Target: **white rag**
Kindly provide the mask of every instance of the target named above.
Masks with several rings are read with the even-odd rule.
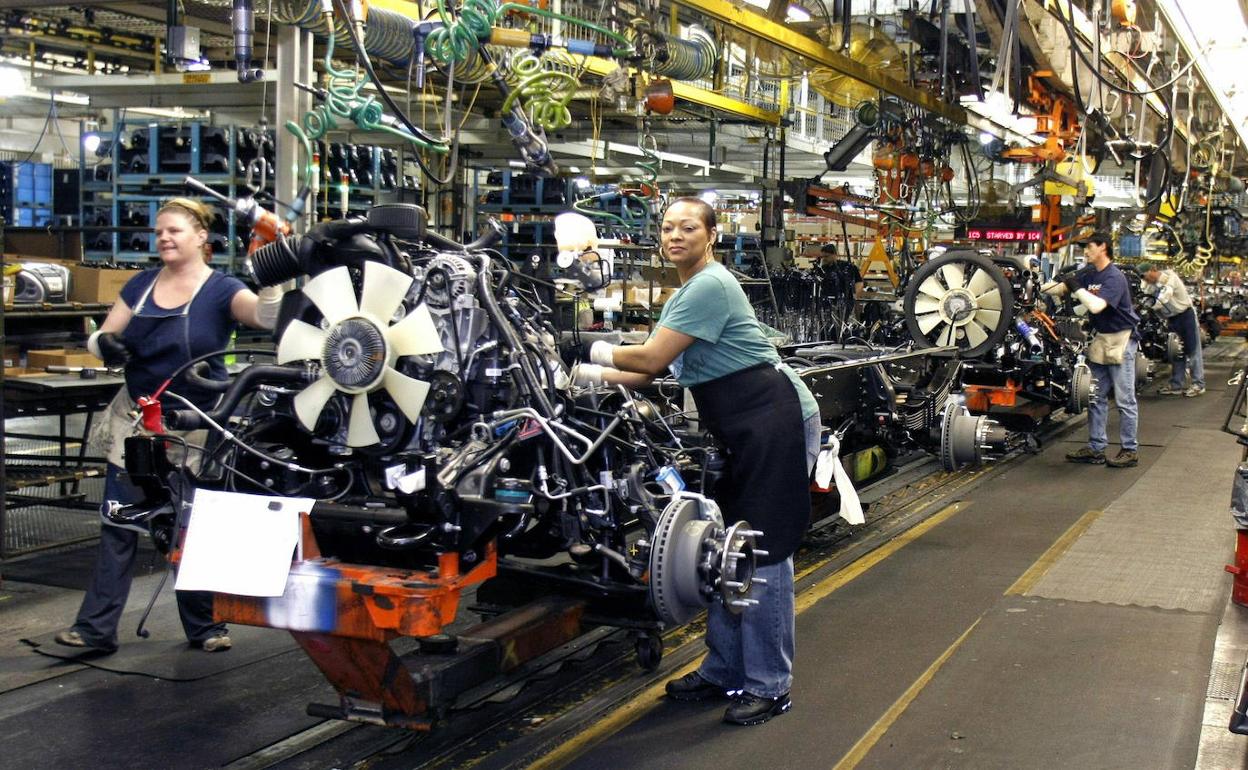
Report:
[[[840,495],[840,506],[839,515],[850,524],[863,524],[865,519],[858,495],[839,457],[839,439],[834,433],[830,438],[830,443],[822,449],[816,461],[815,480],[819,488],[828,489],[833,482]]]

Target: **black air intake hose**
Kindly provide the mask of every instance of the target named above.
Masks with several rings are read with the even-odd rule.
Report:
[[[300,236],[283,236],[276,241],[261,247],[251,254],[248,260],[250,273],[258,285],[264,287],[277,285],[305,274],[304,261],[297,252],[316,245]]]

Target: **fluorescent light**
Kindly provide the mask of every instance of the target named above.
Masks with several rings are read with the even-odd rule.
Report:
[[[811,14],[805,9],[797,5],[789,5],[786,21],[793,22],[807,22],[811,20]]]
[[[1248,147],[1248,133],[1244,124],[1248,114],[1248,101],[1235,85],[1242,68],[1242,43],[1248,35],[1248,31],[1237,0],[1202,0],[1196,3],[1173,0],[1159,0],[1158,7],[1190,55],[1197,60],[1196,67],[1205,80],[1232,127],[1243,143]]]
[[[17,96],[24,93],[27,89],[26,79],[22,72],[16,68],[4,66],[0,68],[0,98],[7,98]]]
[[[704,190],[698,197],[710,206],[714,207],[718,199],[718,193],[714,190]]]

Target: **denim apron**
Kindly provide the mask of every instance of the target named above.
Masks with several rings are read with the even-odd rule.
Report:
[[[195,298],[213,274],[209,274],[197,287],[189,300],[179,308],[168,310],[148,302],[156,283],[154,279],[137,302],[130,321],[121,336],[131,348],[143,352],[142,358],[158,361],[165,367],[170,360],[186,361],[191,359],[189,312]],[[136,422],[135,415],[137,408],[130,392],[130,382],[127,376],[127,386],[119,391],[93,429],[89,440],[91,448],[104,455],[111,464],[124,469],[124,442],[126,438],[143,432]],[[183,457],[183,453],[179,445],[172,445],[171,459]],[[193,455],[189,460],[198,468],[198,456]],[[127,367],[127,373],[140,364],[132,362]],[[162,378],[173,372],[174,366],[163,373]],[[197,431],[194,438],[202,440],[203,433]]]
[[[129,374],[132,366],[162,381],[179,366],[194,357],[190,335],[190,311],[197,296],[214,274],[210,271],[195,289],[188,301],[180,307],[171,310],[160,307],[149,300],[156,284],[155,278],[136,303],[131,320],[121,334],[132,350],[142,351],[141,355],[126,368]],[[134,399],[151,393],[130,393]],[[167,370],[158,372],[157,367]]]

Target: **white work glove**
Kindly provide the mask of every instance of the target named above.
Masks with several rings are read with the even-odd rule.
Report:
[[[278,317],[283,297],[287,289],[286,284],[264,287],[258,293],[258,301],[256,311],[256,319],[262,328],[271,330],[275,327]]]
[[[614,356],[614,350],[616,346],[611,343],[604,340],[600,340],[595,342],[591,345],[589,353],[590,361],[594,364],[604,367],[615,367]]]
[[[581,363],[572,367],[570,375],[573,384],[579,386],[595,386],[603,383],[603,375],[606,367],[600,365],[589,363]]]
[[[1074,297],[1093,314],[1099,313],[1106,309],[1108,302],[1083,288],[1075,290]]]

